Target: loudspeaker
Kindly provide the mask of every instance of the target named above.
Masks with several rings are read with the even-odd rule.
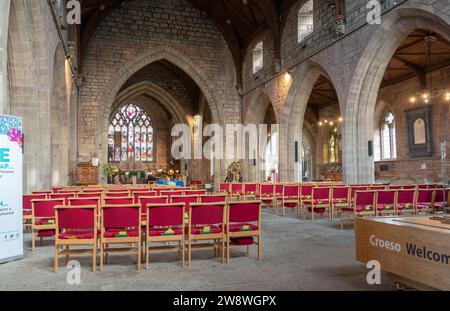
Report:
[[[298,163],[299,161],[299,145],[297,141],[295,143],[295,163]]]
[[[188,169],[188,165],[186,163],[185,165],[185,171],[189,170]]]
[[[368,142],[368,153],[369,157],[372,157],[374,155],[373,152],[373,142],[374,141],[370,140]]]
[[[256,160],[256,152],[254,149],[253,154],[253,166],[256,166],[257,165]]]

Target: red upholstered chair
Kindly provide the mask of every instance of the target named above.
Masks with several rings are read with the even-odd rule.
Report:
[[[417,186],[416,185],[403,185],[402,188],[404,190],[410,190],[415,189],[413,190],[417,189]]]
[[[150,204],[167,204],[169,201],[169,197],[165,196],[151,196],[147,197],[140,197],[138,202],[141,206],[142,224],[142,226],[146,226],[146,218],[147,206]]]
[[[55,239],[54,262],[54,271],[58,273],[58,263],[60,255],[65,255],[67,265],[70,254],[79,254],[80,250],[79,249],[71,251],[70,246],[89,246],[90,249],[82,251],[89,251],[92,255],[93,262],[92,265],[93,272],[97,271],[96,270],[97,244],[98,223],[97,222],[97,205],[91,206],[72,206],[70,207],[56,206],[56,228]],[[60,248],[64,249],[60,252]]]
[[[245,183],[244,186],[245,199],[247,200],[250,199],[256,199],[256,198],[258,195],[258,184],[256,183]]]
[[[56,193],[55,194],[60,192],[60,191],[64,189],[64,187],[52,187],[52,193]]]
[[[229,183],[220,183],[219,188],[219,192],[224,193],[230,194],[231,190],[229,189],[231,189],[230,185],[232,184]]]
[[[208,195],[200,196],[200,198],[199,202],[202,203],[212,203],[227,202],[227,194],[215,194],[213,195]]]
[[[258,199],[262,201],[262,203],[266,206],[275,206],[274,199],[275,199],[274,194],[275,196],[274,190],[275,192],[275,185],[271,183],[261,183],[260,186],[259,195]]]
[[[353,204],[356,194],[357,191],[365,191],[369,190],[369,188],[368,186],[364,186],[352,185],[354,186],[350,186],[350,199]]]
[[[304,202],[311,201],[312,195],[312,189],[313,189],[315,185],[313,184],[301,184],[300,187],[300,196],[301,208],[303,212],[303,206]]]
[[[133,194],[132,194],[134,198],[134,203],[139,203],[139,198],[142,197],[147,197],[156,196],[156,192],[154,191],[135,191],[137,192],[133,192]]]
[[[65,205],[64,199],[46,199],[44,200],[32,200],[32,251],[35,251],[35,240],[37,235],[40,239],[41,245],[44,237],[54,237],[55,233],[55,206],[61,206]]]
[[[278,183],[277,182],[274,186],[274,208],[278,207],[282,203],[283,197],[284,184]]]
[[[376,206],[377,192],[372,190],[368,190],[364,191],[356,191],[354,194],[354,199],[351,207],[345,207],[341,208],[341,229],[343,229],[343,222],[344,214],[348,214],[348,220],[355,219],[357,218],[355,217],[376,216]]]
[[[433,212],[434,210],[434,205],[436,190],[434,189],[420,189],[420,187],[417,191],[416,195],[415,206],[416,213],[418,213],[422,212],[427,214]]]
[[[190,204],[190,208],[188,226],[188,267],[191,263],[192,241],[212,241],[212,244],[206,244],[205,247],[213,247],[214,251],[214,255],[216,255],[216,249],[219,248],[222,260],[222,264],[225,263],[225,234],[226,212],[226,203],[222,202],[223,203],[194,203]],[[204,245],[196,244],[196,248]]]
[[[377,215],[381,216],[390,215],[395,216],[396,212],[395,204],[396,200],[397,192],[396,190],[380,190],[378,191],[377,192],[377,205],[376,209]]]
[[[332,222],[334,218],[334,214],[340,214],[341,212],[341,208],[346,207],[348,207],[347,208],[351,206],[350,195],[350,187],[344,186],[333,186],[332,190],[332,194],[331,207],[329,214],[330,214],[330,219]]]
[[[104,198],[103,203],[105,205],[125,205],[134,204],[134,198],[132,197],[120,197],[116,198]]]
[[[173,203],[171,204],[151,204],[147,206],[147,221],[145,242],[146,258],[146,267],[148,270],[150,250],[167,249],[167,245],[162,247],[152,247],[152,243],[178,243],[178,247],[179,255],[181,255],[182,261],[182,265],[184,268],[185,258],[185,226],[184,211],[185,203]]]
[[[368,190],[376,190],[376,191],[380,190],[384,190],[387,188],[383,185],[372,185],[368,187]]]
[[[77,194],[78,199],[79,198],[96,198],[101,199],[102,197],[102,193],[92,192],[81,192]]]
[[[127,189],[123,188],[111,188],[106,191],[109,193],[122,193],[127,192],[128,195],[129,193],[129,191]]]
[[[67,189],[63,189],[58,192],[60,194],[73,194],[75,197],[80,191],[81,193],[81,189],[75,189],[77,190],[73,189],[71,190]]]
[[[184,192],[184,195],[189,196],[197,196],[206,195],[207,193],[207,191],[205,190],[188,190]]]
[[[83,191],[83,193],[102,193],[104,192],[102,188],[84,188]]]
[[[410,189],[408,190],[397,190],[396,210],[398,215],[409,214],[414,214],[416,213],[415,206],[416,194],[416,190],[414,189]]]
[[[190,208],[190,204],[193,203],[198,203],[199,201],[199,197],[197,196],[174,196],[170,198],[170,203],[184,203],[185,205],[185,210],[184,208],[185,216],[184,215],[186,221],[187,221],[189,216],[188,215]]]
[[[69,201],[69,206],[97,206],[99,212],[101,204],[101,200],[100,198],[92,197],[90,198],[70,198]]]
[[[58,193],[56,194],[49,194],[48,197],[50,199],[64,199],[64,204],[67,205],[69,204],[69,199],[75,197],[75,193],[68,193],[64,194]]]
[[[446,207],[450,206],[450,197],[449,199],[450,193],[450,189],[445,189],[441,187],[437,187],[436,190],[434,204],[434,210],[437,211],[443,211]]]
[[[299,185],[297,184],[287,184],[282,187],[284,188],[283,189],[281,199],[282,214],[285,215],[285,208],[289,208],[295,210],[296,208],[298,213],[299,211],[300,200]]]
[[[33,219],[32,212],[32,200],[43,200],[47,199],[47,195],[45,194],[30,194],[26,195],[23,195],[22,199],[23,207],[23,221],[24,229],[27,230],[32,228],[32,217]]]
[[[331,201],[331,187],[314,187],[312,190],[312,195],[310,200],[305,200],[303,203],[303,217],[306,221],[306,209],[311,213],[313,224],[315,221],[315,213],[322,215],[330,210],[332,206]]]
[[[231,183],[230,190],[231,188],[231,195],[234,196],[244,196],[245,192],[244,191],[244,184],[242,183]]]
[[[227,263],[230,259],[230,244],[241,246],[246,244],[247,248],[248,255],[250,251],[250,246],[254,244],[254,238],[257,237],[258,239],[257,243],[258,247],[258,260],[262,260],[261,220],[261,201],[243,201],[239,202],[232,202],[228,203],[227,222],[227,228],[226,232],[227,236]]]
[[[132,196],[135,193],[143,192],[147,192],[151,191],[147,188],[129,188],[128,190]]]
[[[391,190],[402,190],[403,186],[399,185],[390,185],[387,187]]]
[[[141,263],[141,239],[142,235],[141,224],[141,206],[138,204],[129,204],[125,205],[106,205],[102,206],[100,245],[100,271],[103,271],[103,265],[105,258],[105,254],[107,255],[112,252],[116,253],[120,250],[128,253],[133,252],[137,252],[137,267],[140,271]],[[122,249],[113,248],[109,248],[109,245],[116,245],[118,244],[130,244],[130,247]],[[137,244],[137,248],[133,246]]]
[[[129,192],[108,192],[104,194],[104,197],[107,198],[116,198],[129,197]]]

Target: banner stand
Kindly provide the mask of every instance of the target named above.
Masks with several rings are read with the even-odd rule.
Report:
[[[0,115],[0,213],[0,263],[4,263],[24,258],[23,245],[23,217],[22,194],[22,173],[23,143],[22,120],[18,117]]]

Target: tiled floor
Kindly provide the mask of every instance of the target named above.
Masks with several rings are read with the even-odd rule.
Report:
[[[341,232],[337,223],[332,225],[325,219],[313,224],[309,221],[303,221],[293,214],[282,217],[274,215],[270,210],[263,213],[263,261],[259,262],[255,259],[256,248],[248,258],[244,248],[235,248],[232,253],[232,258],[230,264],[222,265],[219,258],[212,258],[212,250],[196,250],[193,254],[193,262],[191,268],[183,271],[179,263],[177,254],[172,252],[153,255],[149,270],[136,271],[134,255],[111,255],[109,265],[105,266],[104,272],[90,272],[91,258],[86,256],[72,258],[80,261],[82,269],[80,285],[69,285],[67,281],[67,267],[61,266],[59,273],[53,273],[53,246],[49,240],[44,247],[38,247],[34,254],[30,249],[30,234],[26,235],[25,248],[26,252],[24,260],[0,265],[0,290],[170,290],[192,290],[196,291],[225,290],[392,290],[392,283],[386,275],[382,275],[382,285],[368,285],[366,281],[367,270],[365,266],[355,261],[354,238],[353,226],[349,225]]]

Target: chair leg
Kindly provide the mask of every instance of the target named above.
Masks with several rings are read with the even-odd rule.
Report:
[[[184,236],[182,242],[181,240],[182,254],[182,267],[184,270],[185,264],[185,243]]]
[[[138,271],[142,270],[141,269],[141,248],[142,250],[141,240],[139,240],[138,245],[138,256],[137,258],[138,262],[137,266],[138,264]]]
[[[261,232],[258,236],[258,260],[261,261],[262,259],[262,245]]]
[[[191,249],[192,251],[191,246],[191,239],[192,238],[188,237],[188,267],[192,266],[191,265]]]
[[[97,269],[97,251],[96,242],[94,242],[93,245],[93,267],[92,271],[95,273]]]
[[[146,268],[148,271],[149,265],[149,253],[150,245],[150,241],[146,241],[145,259],[146,264]]]
[[[227,261],[225,262],[229,263],[230,257],[230,239],[228,235],[227,237],[227,247],[226,245],[227,251]]]
[[[250,254],[250,245],[247,245],[247,256],[251,255]]]
[[[34,253],[35,249],[35,231],[36,230],[32,229],[32,250]]]
[[[69,261],[69,256],[70,246],[68,245],[67,244],[66,249],[65,264],[67,265]]]
[[[101,241],[100,246],[100,271],[103,271],[103,266],[105,261],[104,246],[104,245]]]
[[[312,207],[311,210],[311,214],[313,225],[315,222],[315,216],[314,207]]]
[[[57,273],[58,271],[58,259],[59,253],[57,244],[55,244],[54,255],[54,272]]]
[[[225,237],[222,237],[221,246],[221,256],[222,264],[226,263],[225,262]]]
[[[345,213],[341,212],[340,223],[340,227],[342,231],[343,229],[343,220],[344,214]]]

